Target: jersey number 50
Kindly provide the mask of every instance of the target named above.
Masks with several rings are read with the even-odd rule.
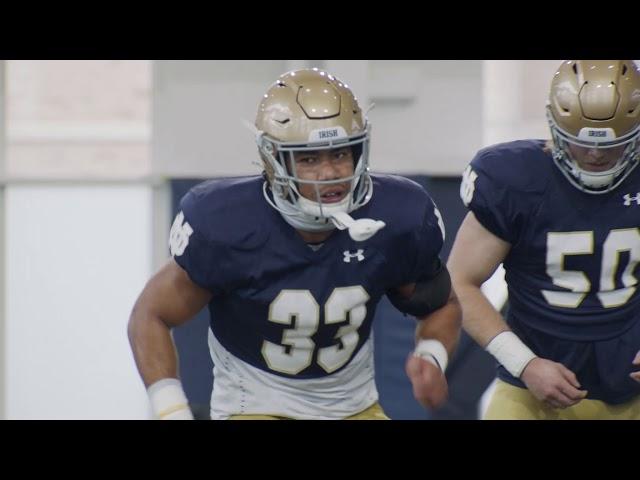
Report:
[[[604,242],[602,249],[602,261],[599,288],[597,296],[603,307],[608,308],[617,307],[625,304],[636,291],[638,280],[634,277],[633,273],[640,259],[640,230],[636,228],[611,230]],[[571,308],[577,308],[591,289],[591,283],[584,272],[567,270],[563,268],[565,255],[585,255],[594,253],[594,231],[584,231],[580,232],[550,232],[547,236],[547,273],[551,278],[554,285],[572,290],[568,292],[542,290],[543,296],[550,305]],[[615,278],[618,271],[620,252],[629,252],[629,262],[621,276],[623,288],[615,289]]]
[[[319,328],[320,308],[310,290],[282,290],[271,304],[269,310],[269,321],[294,327],[285,330],[280,344],[267,341],[263,341],[262,354],[269,368],[276,371],[294,375],[311,365],[315,345],[311,338]],[[370,298],[362,286],[335,288],[324,305],[324,324],[333,324],[348,321],[346,325],[340,327],[335,335],[340,344],[318,349],[317,362],[326,372],[330,373],[341,367],[348,361],[358,342],[358,329],[366,317],[366,303]]]

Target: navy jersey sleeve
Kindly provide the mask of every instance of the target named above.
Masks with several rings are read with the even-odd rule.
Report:
[[[439,254],[443,246],[445,235],[444,224],[441,215],[434,202],[429,198],[423,221],[421,227],[416,230],[414,236],[414,260],[409,277],[409,283],[420,281],[428,280],[436,273],[440,266]]]
[[[373,242],[382,242],[378,247],[385,252],[389,266],[385,290],[394,289],[400,286],[428,280],[436,274],[440,265],[439,255],[444,243],[444,224],[440,213],[427,191],[419,184],[407,178],[391,175],[375,174],[374,185],[377,190],[372,201],[375,212],[370,213],[375,218],[381,218],[387,225],[380,234],[373,237]],[[398,208],[398,205],[406,205],[406,208]]]
[[[518,174],[505,159],[496,156],[485,150],[481,150],[464,172],[460,192],[461,197],[464,203],[484,227],[498,237],[512,244],[517,242],[525,225],[526,211],[525,197],[519,194],[511,179]]]
[[[199,286],[210,291],[215,295],[221,293],[222,288],[216,275],[216,265],[223,254],[215,244],[207,239],[204,230],[204,225],[201,221],[197,203],[193,195],[189,192],[180,202],[178,212],[171,228],[169,240],[170,253],[175,261],[185,270],[192,281]]]

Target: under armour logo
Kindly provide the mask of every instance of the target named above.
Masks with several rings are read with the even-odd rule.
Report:
[[[363,256],[364,250],[362,249],[358,249],[355,253],[351,253],[347,250],[343,252],[344,258],[345,259],[343,259],[345,263],[350,263],[352,258],[356,258],[359,262],[364,260],[364,254]]]
[[[624,205],[626,206],[630,206],[632,201],[633,201],[637,202],[635,203],[640,206],[640,192],[639,192],[633,197],[629,194],[625,194],[623,198],[624,198]]]

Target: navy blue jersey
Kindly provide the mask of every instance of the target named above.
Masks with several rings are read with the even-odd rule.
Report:
[[[504,263],[509,291],[510,319],[561,338],[577,340],[602,340],[618,336],[640,318],[640,296],[637,291],[640,242],[640,169],[636,169],[617,189],[607,194],[597,195],[581,192],[570,184],[554,164],[550,154],[543,152],[544,141],[540,140],[505,143],[481,150],[471,162],[470,171],[465,172],[464,198],[480,223],[492,233],[510,243],[512,247]]]
[[[373,175],[373,197],[369,203],[350,214],[355,218],[371,218],[384,221],[387,226],[365,242],[354,242],[346,231],[335,231],[315,252],[263,197],[263,178],[255,176],[208,181],[193,188],[181,201],[172,236],[178,230],[183,243],[175,241],[172,248],[175,260],[196,284],[212,292],[213,296],[209,305],[212,332],[227,350],[249,364],[277,375],[301,378],[313,378],[327,375],[344,367],[357,352],[369,336],[376,305],[387,290],[427,277],[443,245],[443,235],[434,203],[421,186],[405,178],[385,175]]]
[[[481,150],[472,161],[464,176],[460,195],[481,224],[494,234],[511,244],[511,249],[504,262],[509,295],[508,323],[538,355],[564,363],[567,367],[579,369],[594,361],[593,355],[598,351],[601,358],[609,357],[606,368],[598,361],[600,373],[613,381],[614,369],[609,369],[612,359],[618,359],[616,381],[624,383],[627,393],[632,389],[632,380],[623,378],[631,371],[631,360],[640,347],[640,338],[634,331],[640,317],[640,296],[637,290],[640,254],[640,168],[636,169],[623,183],[610,193],[598,195],[585,193],[572,186],[554,164],[551,155],[543,150],[545,142],[541,140],[527,140],[497,145]],[[621,352],[618,341],[622,337],[629,350]],[[617,353],[602,345],[617,345]],[[579,349],[576,342],[597,342],[584,344]],[[566,349],[573,340],[576,349]]]

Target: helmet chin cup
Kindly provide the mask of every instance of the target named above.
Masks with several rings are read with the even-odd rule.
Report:
[[[579,166],[574,160],[572,163],[572,170],[571,174],[576,178],[577,178],[580,184],[588,188],[601,189],[605,188],[613,184],[617,176],[619,176],[623,171],[623,167],[622,162],[618,162],[613,168],[602,172],[590,172],[579,167]]]
[[[313,201],[301,196],[298,200],[301,212],[311,217],[319,217],[330,218],[335,213],[341,212],[348,213],[350,209],[352,194],[348,193],[345,198],[338,202],[330,204],[326,204]]]

